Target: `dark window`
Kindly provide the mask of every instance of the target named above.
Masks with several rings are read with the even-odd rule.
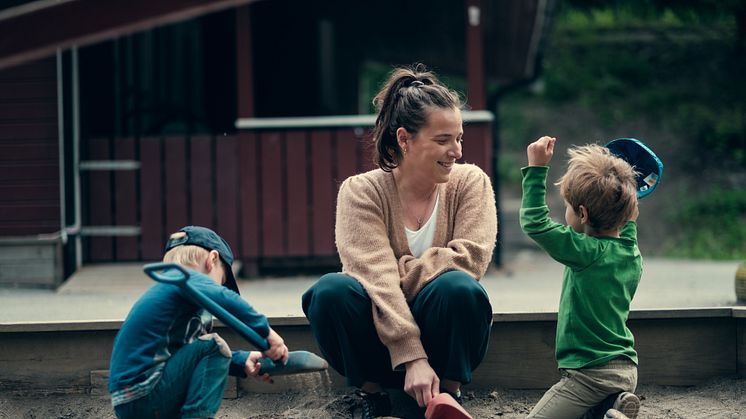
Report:
[[[189,21],[146,31],[80,49],[79,56],[81,129],[83,137],[134,136],[233,132],[236,113],[235,12],[228,11],[208,15]]]

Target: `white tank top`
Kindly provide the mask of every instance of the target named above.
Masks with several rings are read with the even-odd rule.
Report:
[[[436,216],[439,204],[439,192],[436,196],[436,201],[431,215],[425,224],[418,231],[413,231],[405,227],[405,230],[410,250],[413,256],[418,258],[428,249],[432,246],[435,231],[437,223],[436,220]]]

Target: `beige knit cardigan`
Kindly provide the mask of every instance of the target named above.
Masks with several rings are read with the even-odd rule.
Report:
[[[408,305],[428,282],[447,271],[460,270],[479,280],[489,265],[495,245],[497,230],[497,220],[494,194],[489,177],[477,166],[469,164],[455,164],[447,183],[438,184],[440,200],[438,207],[436,228],[432,246],[419,259],[411,255],[405,233],[404,216],[393,174],[379,169],[347,178],[341,185],[338,196],[335,227],[336,243],[343,267],[343,272],[361,282],[372,301],[374,325],[381,340],[390,352],[392,369],[401,369],[406,362],[427,357],[420,340],[420,332]]]

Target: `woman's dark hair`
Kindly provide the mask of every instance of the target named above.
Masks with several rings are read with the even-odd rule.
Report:
[[[414,135],[426,124],[429,113],[433,108],[462,108],[462,103],[458,94],[441,84],[434,73],[427,70],[423,64],[416,64],[411,67],[404,67],[393,70],[382,88],[373,99],[373,103],[378,113],[375,126],[373,130],[373,137],[376,148],[376,163],[383,171],[390,171],[398,166],[403,156],[402,151],[397,140],[396,131],[401,126]]]

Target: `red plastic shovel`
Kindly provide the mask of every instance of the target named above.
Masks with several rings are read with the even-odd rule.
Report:
[[[473,419],[471,415],[448,393],[440,393],[439,395],[432,399],[428,404],[424,415],[426,419]]]

